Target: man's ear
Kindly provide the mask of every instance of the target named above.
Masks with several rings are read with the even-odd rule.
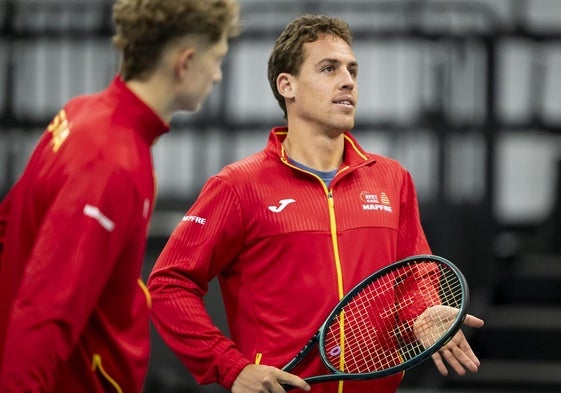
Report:
[[[191,60],[195,54],[195,48],[191,47],[186,47],[180,50],[176,58],[175,63],[175,70],[176,76],[180,76],[189,69]]]
[[[279,94],[284,97],[288,99],[294,98],[296,86],[296,82],[294,78],[291,74],[286,73],[282,73],[278,75],[276,83]]]

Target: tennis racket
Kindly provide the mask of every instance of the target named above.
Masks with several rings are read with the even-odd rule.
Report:
[[[461,271],[447,259],[433,255],[416,255],[391,264],[367,277],[346,294],[339,302],[316,333],[294,358],[281,369],[290,373],[317,345],[322,362],[328,370],[328,374],[312,376],[304,379],[310,384],[330,381],[372,379],[387,376],[410,368],[425,360],[450,340],[459,330],[466,316],[469,300],[468,285]],[[285,384],[286,389],[294,388]]]

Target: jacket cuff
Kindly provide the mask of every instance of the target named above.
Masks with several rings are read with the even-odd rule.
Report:
[[[220,373],[221,374],[220,381],[219,381],[221,385],[230,390],[234,382],[243,369],[248,365],[252,363],[240,353],[236,350],[232,350],[224,355],[225,361],[225,367],[224,372]]]

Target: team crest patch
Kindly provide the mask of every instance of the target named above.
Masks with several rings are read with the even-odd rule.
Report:
[[[379,195],[368,191],[362,191],[360,194],[360,199],[362,203],[363,210],[372,210],[390,212],[391,214],[392,210],[391,201],[385,192],[381,192]]]

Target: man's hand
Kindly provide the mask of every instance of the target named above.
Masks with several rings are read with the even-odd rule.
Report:
[[[310,391],[310,385],[299,377],[271,366],[250,364],[242,370],[232,385],[232,393],[284,393],[285,391],[282,384],[286,384],[291,385],[304,391]]]
[[[472,372],[477,372],[480,365],[480,362],[467,341],[461,329],[449,342],[438,351],[431,356],[439,372],[444,376],[448,375],[448,370],[444,362],[444,360],[460,375],[465,375],[466,369]],[[484,321],[474,316],[468,314],[464,320],[464,324],[469,327],[478,328],[483,327]]]
[[[459,375],[465,375],[466,369],[472,372],[477,372],[480,364],[480,362],[467,341],[461,329],[449,342],[431,356],[439,372],[445,376],[449,374],[445,362],[449,364]],[[438,305],[430,307],[421,314],[414,323],[414,333],[417,338],[426,349],[435,342],[453,322],[457,314],[458,310],[452,307]],[[464,321],[464,325],[474,328],[479,328],[483,326],[484,321],[474,316],[468,314]],[[438,320],[438,324],[433,322]]]

